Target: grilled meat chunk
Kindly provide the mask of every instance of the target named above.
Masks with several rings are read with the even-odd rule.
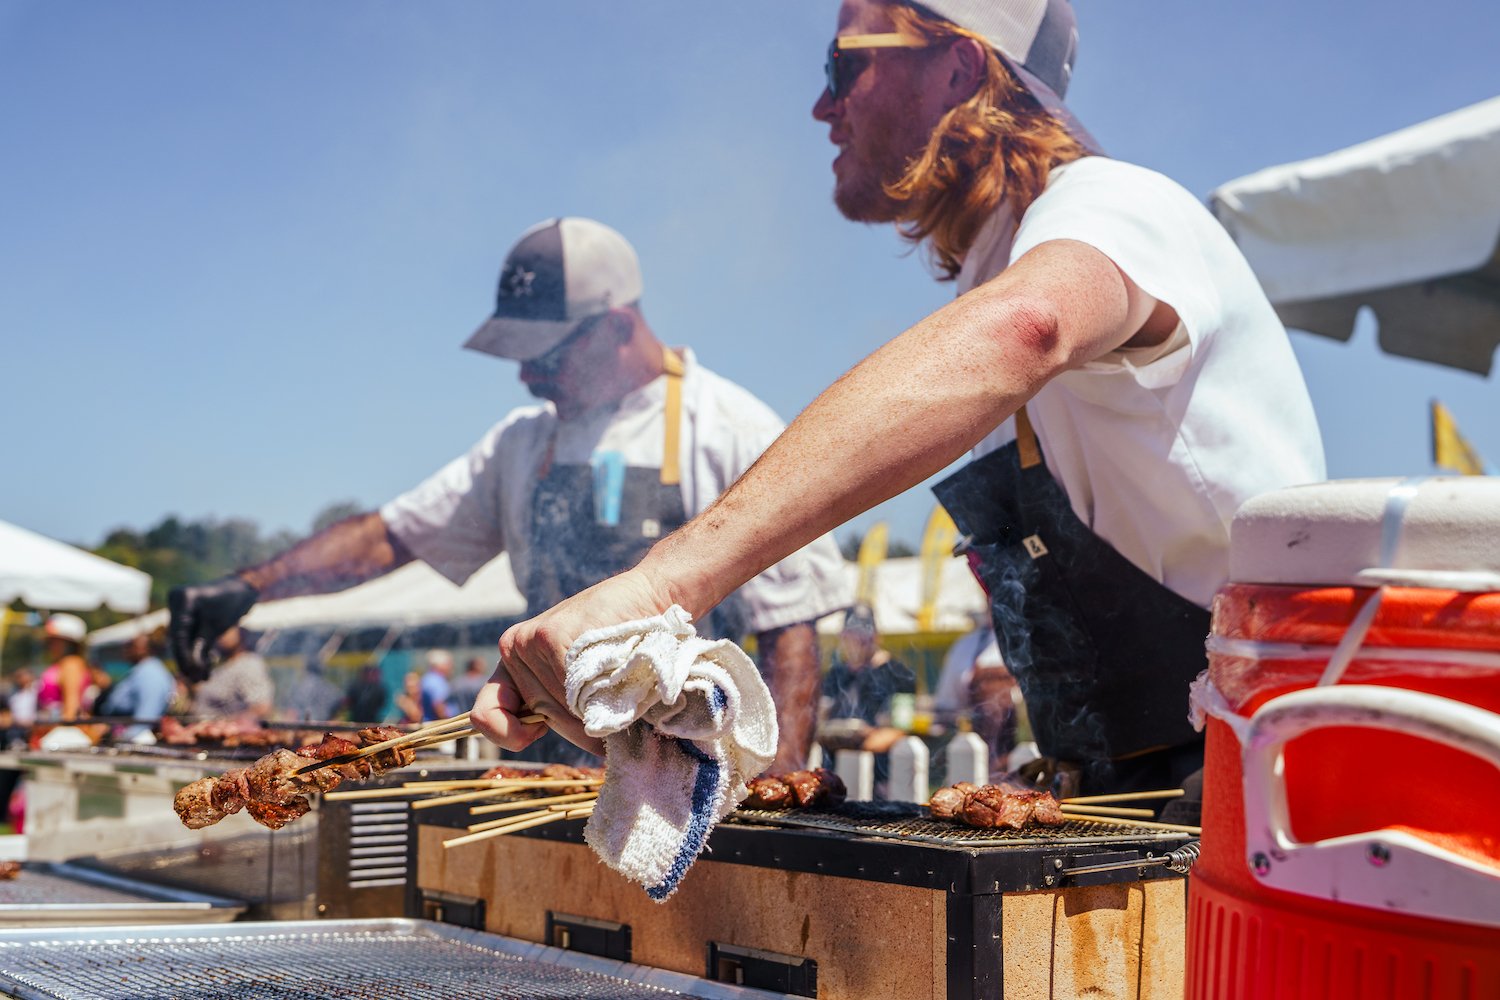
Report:
[[[214,777],[205,777],[187,785],[178,791],[174,798],[174,809],[185,826],[190,829],[200,829],[218,822],[227,814],[213,804],[212,795],[216,781]]]
[[[256,822],[272,830],[280,829],[293,820],[307,813],[311,807],[310,801],[305,796],[297,795],[280,802],[253,800],[246,802],[246,811]]]
[[[955,819],[961,811],[967,794],[955,787],[945,787],[939,789],[932,794],[928,804],[930,813],[933,818],[949,820]]]
[[[1056,802],[1050,793],[1039,789],[1009,788],[993,785],[985,785],[966,796],[957,818],[969,826],[997,829],[1002,828],[1021,829],[1032,823],[1043,825],[1057,825],[1065,821]]]
[[[406,766],[414,762],[416,757],[416,749],[409,747],[390,747],[364,759],[376,774]],[[404,731],[394,726],[375,726],[357,731],[362,746],[367,747],[405,735]]]
[[[777,777],[763,776],[752,780],[747,784],[751,792],[741,804],[748,808],[769,810],[791,808],[795,802],[791,787]]]

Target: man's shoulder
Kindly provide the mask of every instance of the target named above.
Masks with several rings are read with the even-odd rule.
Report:
[[[1057,202],[1079,197],[1096,197],[1126,207],[1134,206],[1147,208],[1161,199],[1187,199],[1197,204],[1197,199],[1184,187],[1169,176],[1145,166],[1101,156],[1091,156],[1060,166],[1053,171],[1046,188],[1033,204],[1034,208],[1043,209]],[[1142,198],[1147,200],[1147,205],[1141,205]]]

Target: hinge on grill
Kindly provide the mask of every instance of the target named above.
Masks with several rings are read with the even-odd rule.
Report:
[[[422,909],[424,919],[472,929],[485,930],[485,900],[432,891],[422,890]]]
[[[815,960],[754,949],[709,942],[706,979],[799,996],[817,997],[817,964]]]
[[[632,951],[631,926],[623,923],[547,911],[546,942],[554,947],[626,962],[631,961]]]

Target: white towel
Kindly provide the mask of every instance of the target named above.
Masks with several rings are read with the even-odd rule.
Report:
[[[746,795],[745,782],[763,772],[775,757],[778,735],[775,707],[767,687],[751,659],[733,641],[699,639],[686,611],[675,605],[657,617],[594,630],[578,638],[567,654],[566,693],[569,705],[590,735],[604,739],[607,775],[584,838],[606,864],[641,884],[657,902],[669,897],[705,845],[710,831]]]

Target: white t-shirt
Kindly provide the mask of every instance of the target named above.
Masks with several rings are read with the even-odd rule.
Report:
[[[486,434],[466,455],[459,457],[417,487],[386,504],[379,512],[389,529],[416,556],[459,585],[502,551],[509,553],[515,579],[524,592],[535,557],[531,544],[532,497],[548,447],[555,435],[554,463],[588,465],[595,452],[620,452],[628,466],[659,469],[664,455],[665,375],[626,396],[617,406],[603,408],[561,423],[550,403],[516,409]],[[777,415],[748,391],[697,364],[691,351],[684,351],[680,460],[683,507],[689,518],[700,513],[744,472],[785,427]],[[750,631],[759,632],[816,619],[851,603],[840,553],[831,535],[826,535],[747,582],[736,595]]]
[[[1284,329],[1244,258],[1225,230],[1191,194],[1171,180],[1146,168],[1092,156],[1053,170],[1045,190],[1015,226],[1004,206],[980,232],[958,278],[959,295],[992,278],[1031,249],[1055,239],[1088,243],[1109,258],[1142,290],[1173,307],[1182,322],[1163,345],[1140,349],[1120,349],[1053,379],[1026,405],[1050,471],[1082,521],[1135,565],[1180,595],[1206,608],[1227,579],[1229,522],[1242,502],[1262,492],[1327,478],[1321,440],[1308,392]],[[975,448],[976,458],[1015,439],[1014,420],[1008,420]]]

